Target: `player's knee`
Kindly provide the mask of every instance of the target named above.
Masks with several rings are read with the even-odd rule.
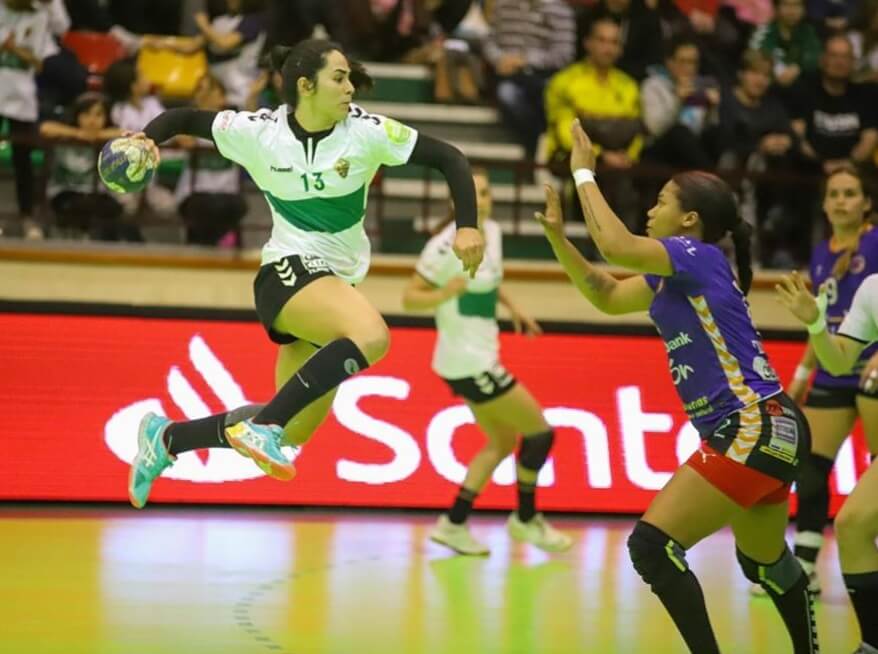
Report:
[[[371,324],[361,325],[348,337],[354,342],[370,365],[374,364],[384,358],[389,350],[390,344],[390,333],[386,324],[382,321],[373,321]]]
[[[501,463],[512,451],[514,449],[511,445],[507,445],[505,442],[501,443],[500,442],[494,443],[492,442],[485,446],[483,450],[484,455],[495,467]]]
[[[531,471],[537,472],[542,468],[546,461],[553,445],[554,441],[554,432],[551,430],[536,434],[528,435],[522,438],[518,459],[518,463],[521,467]]]
[[[857,542],[865,540],[872,541],[878,536],[878,506],[873,502],[855,502],[848,501],[842,507],[835,520],[835,532],[839,543]]]
[[[682,546],[660,529],[641,520],[636,525],[627,542],[630,558],[635,569],[643,580],[656,591],[671,582],[678,576],[686,573],[689,569]]]
[[[782,596],[793,587],[804,573],[800,563],[786,546],[782,555],[778,560],[770,564],[764,564],[756,561],[745,554],[741,550],[736,548],[736,556],[744,575],[749,581],[759,584],[768,591]]]

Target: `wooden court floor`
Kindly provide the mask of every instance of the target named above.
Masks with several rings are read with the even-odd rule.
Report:
[[[683,654],[686,650],[659,603],[637,577],[628,560],[624,541],[634,522],[629,519],[558,518],[557,524],[577,537],[572,551],[554,557],[509,541],[500,514],[475,517],[472,529],[493,548],[489,559],[460,558],[425,540],[433,515],[228,509],[181,509],[150,507],[142,512],[120,508],[13,506],[0,507],[0,654],[280,653],[285,654],[613,654],[618,653]],[[737,566],[730,534],[724,531],[691,550],[688,560],[701,580],[724,652],[739,654],[784,654],[792,649],[769,599],[751,599]],[[830,542],[822,559],[825,590],[817,612],[824,654],[850,654],[855,647],[856,628],[836,564],[834,542]]]

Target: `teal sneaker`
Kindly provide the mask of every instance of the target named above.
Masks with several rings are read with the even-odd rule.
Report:
[[[138,450],[130,469],[128,487],[129,500],[134,507],[139,509],[146,505],[153,481],[160,476],[162,472],[172,464],[175,459],[168,452],[163,442],[162,436],[167,428],[173,422],[166,418],[151,412],[146,414],[140,423],[138,433]]]
[[[250,458],[268,475],[279,480],[288,481],[294,478],[296,474],[296,470],[292,462],[287,459],[280,448],[283,436],[283,429],[276,425],[269,425],[257,424],[248,419],[225,428],[226,441],[239,453]]]

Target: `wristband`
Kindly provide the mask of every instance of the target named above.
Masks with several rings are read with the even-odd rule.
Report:
[[[595,179],[595,175],[593,171],[586,168],[579,168],[573,172],[573,177],[575,182],[577,186],[584,183],[596,183]]]
[[[810,335],[816,335],[826,330],[827,326],[826,319],[826,314],[828,299],[826,293],[821,291],[818,295],[816,299],[818,310],[818,316],[816,320],[806,326],[807,330]]]
[[[809,379],[813,369],[801,364],[796,367],[796,369],[793,376],[793,380],[798,381],[806,381]]]

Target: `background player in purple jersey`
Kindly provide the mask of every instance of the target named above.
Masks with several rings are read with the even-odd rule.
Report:
[[[590,140],[577,121],[573,128],[572,170],[588,229],[603,256],[611,263],[642,273],[621,281],[589,264],[565,237],[557,195],[548,188],[546,213],[537,216],[557,257],[578,289],[599,309],[614,314],[648,310],[666,346],[671,376],[690,419],[701,435],[701,447],[673,476],[635,527],[627,543],[634,567],[662,602],[692,653],[713,654],[720,651],[708,616],[700,584],[686,563],[685,550],[728,524],[735,534],[738,560],[747,578],[763,585],[782,616],[797,654],[818,652],[814,615],[805,572],[785,543],[789,488],[803,457],[811,450],[807,423],[793,401],[784,394],[763,350],[744,295],[751,283],[750,227],[741,221],[731,189],[717,176],[701,172],[677,174],[662,188],[656,205],[648,212],[647,237],[632,234],[608,206],[594,179],[594,157]],[[740,285],[716,242],[730,233],[735,246]]]
[[[854,654],[878,654],[878,550],[876,543],[878,532],[878,465],[874,461],[860,480],[836,517],[835,526],[843,577],[861,629],[862,642]],[[830,334],[827,317],[827,295],[824,291],[816,302],[797,273],[784,279],[777,289],[781,300],[807,327],[810,334],[810,344],[822,366],[835,375],[841,375],[853,369],[866,346],[878,342],[878,274],[871,275],[864,280],[856,292],[847,314],[835,336]],[[868,375],[872,385],[878,384],[878,370]]]
[[[878,387],[866,388],[866,375],[878,362],[878,346],[866,347],[850,373],[835,376],[819,366],[809,393],[806,385],[817,360],[810,345],[805,351],[788,392],[799,404],[808,394],[803,410],[812,432],[811,456],[804,461],[797,480],[798,511],[796,521],[795,554],[809,575],[811,592],[820,593],[820,586],[816,574],[815,563],[822,544],[829,506],[829,476],[840,446],[851,430],[857,417],[861,418],[870,452],[874,455],[878,450]],[[829,331],[835,332],[847,313],[856,290],[867,276],[878,272],[878,231],[867,221],[873,204],[855,167],[845,166],[834,171],[826,178],[823,206],[831,228],[831,238],[819,244],[812,254],[810,272],[813,289],[824,288],[827,296],[827,320]]]

